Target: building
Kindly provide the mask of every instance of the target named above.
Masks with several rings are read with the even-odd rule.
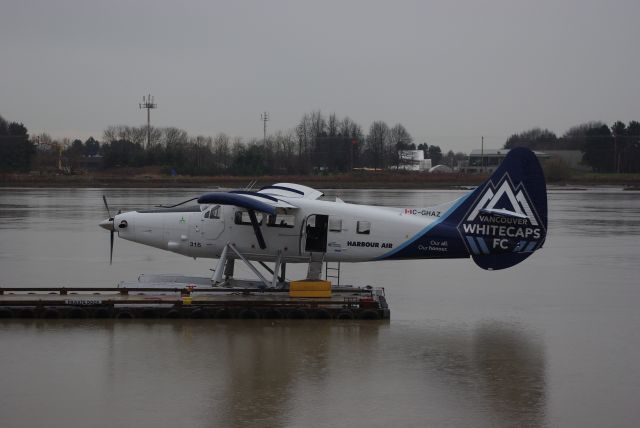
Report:
[[[477,149],[471,151],[467,161],[462,161],[460,168],[460,172],[471,173],[479,173],[483,172],[490,173],[496,169],[504,159],[509,151],[509,149],[485,149],[483,150]],[[540,161],[551,158],[547,153],[536,151],[534,152]]]
[[[413,171],[427,171],[431,168],[432,164],[431,159],[424,159],[424,150],[401,150],[398,152],[399,158],[399,168],[404,170]]]

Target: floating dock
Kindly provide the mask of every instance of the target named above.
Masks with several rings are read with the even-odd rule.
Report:
[[[370,320],[389,319],[390,315],[383,288],[343,286],[332,288],[330,297],[314,298],[290,297],[287,282],[279,289],[259,287],[259,282],[231,279],[221,287],[212,287],[209,278],[162,275],[141,275],[136,282],[122,282],[116,287],[0,287],[0,318],[29,318],[52,319],[61,318],[146,319],[163,318],[218,319],[357,319]]]

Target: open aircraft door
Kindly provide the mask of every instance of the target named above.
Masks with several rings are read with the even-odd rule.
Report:
[[[306,253],[325,253],[327,248],[328,215],[312,214],[307,217],[303,222],[301,226],[300,253],[302,255]]]

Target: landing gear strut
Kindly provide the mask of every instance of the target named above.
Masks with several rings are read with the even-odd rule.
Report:
[[[276,288],[283,287],[285,283],[286,264],[283,260],[282,252],[278,252],[275,262],[274,270],[272,270],[262,262],[259,263],[270,272],[271,278],[267,279],[250,261],[243,256],[233,243],[229,242],[224,247],[211,279],[212,285],[217,286],[221,285],[233,278],[235,260],[236,258],[242,261],[258,278],[267,288]],[[234,256],[230,257],[230,251]],[[280,275],[278,277],[278,271],[280,271]]]

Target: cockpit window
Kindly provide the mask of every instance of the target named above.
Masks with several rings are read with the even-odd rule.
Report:
[[[205,218],[214,219],[219,219],[220,217],[220,206],[215,206],[205,213]]]

